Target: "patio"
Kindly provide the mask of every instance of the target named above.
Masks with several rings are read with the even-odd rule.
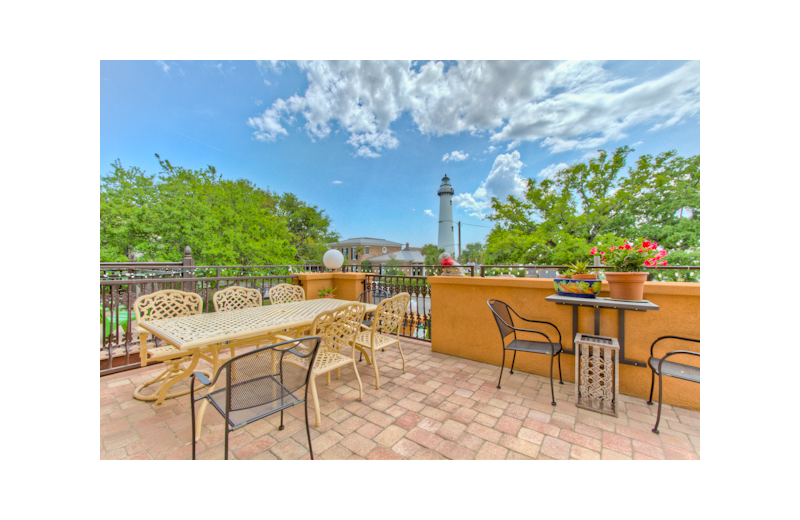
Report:
[[[372,368],[361,362],[359,368],[364,387],[364,402],[357,401],[357,384],[351,369],[342,369],[341,380],[332,379],[330,387],[317,379],[323,424],[314,428],[313,407],[309,406],[314,453],[318,459],[495,459],[604,459],[700,459],[700,413],[664,404],[659,435],[650,432],[655,421],[656,405],[648,406],[645,400],[620,393],[620,412],[617,418],[576,408],[573,383],[555,384],[557,407],[550,404],[549,378],[516,370],[512,376],[505,369],[501,391],[496,389],[499,367],[432,351],[430,343],[402,338],[408,373],[402,374],[398,350],[391,349],[381,354],[381,389],[375,390]],[[189,395],[169,400],[159,405],[133,399],[133,388],[163,368],[157,365],[100,377],[100,455],[102,459],[191,459],[191,427]],[[295,406],[286,414],[284,431],[278,431],[278,414],[230,433],[230,459],[305,459],[309,458],[302,406]],[[202,437],[197,446],[198,459],[224,459],[222,418],[210,408],[205,415]]]

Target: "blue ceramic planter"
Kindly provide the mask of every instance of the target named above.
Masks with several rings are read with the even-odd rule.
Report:
[[[588,279],[590,280],[556,278],[554,281],[554,287],[558,294],[564,296],[587,298],[595,298],[601,289],[602,283],[599,279]]]

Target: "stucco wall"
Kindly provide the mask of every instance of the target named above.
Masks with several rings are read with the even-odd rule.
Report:
[[[546,302],[544,298],[555,293],[552,280],[490,277],[483,278],[434,276],[427,278],[432,287],[432,350],[499,366],[502,358],[501,336],[486,302],[492,298],[506,302],[523,317],[552,322],[560,329],[565,348],[572,349],[572,307]],[[625,311],[625,354],[627,359],[648,362],[650,344],[664,334],[700,339],[700,283],[646,282],[644,298],[660,306],[660,310],[644,312]],[[671,378],[664,378],[664,403],[699,411],[700,403],[700,385]],[[649,368],[621,364],[620,369],[620,393],[645,398],[649,396],[651,372]],[[549,356],[520,353],[514,369],[549,377]],[[618,337],[618,310],[600,309],[600,335]],[[691,350],[699,352],[699,344],[664,340],[657,345],[656,355],[671,350]],[[594,333],[594,309],[579,308],[578,332]],[[574,381],[574,355],[561,354],[561,367],[565,381]],[[684,356],[673,360],[698,365],[697,357]],[[609,296],[607,282],[603,282],[602,296]],[[511,357],[506,355],[506,367],[510,367]],[[657,397],[658,381],[653,395]],[[543,333],[551,328],[543,326]],[[553,372],[557,378],[557,364]],[[519,335],[523,339],[534,337]]]
[[[334,295],[335,299],[350,300],[356,300],[363,290],[365,274],[361,273],[338,273],[330,272],[326,273],[304,273],[298,275],[298,279],[305,291],[307,300],[319,298],[318,291],[323,288],[336,287]]]

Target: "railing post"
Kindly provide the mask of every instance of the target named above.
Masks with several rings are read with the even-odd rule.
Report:
[[[195,262],[191,255],[191,250],[189,246],[186,246],[182,263],[182,278],[194,278],[194,270],[189,270],[190,267],[194,267]],[[195,292],[196,282],[183,282],[183,290],[186,292]]]

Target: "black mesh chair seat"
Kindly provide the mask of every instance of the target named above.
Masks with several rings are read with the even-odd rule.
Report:
[[[561,352],[562,348],[560,343],[553,343],[545,342],[531,341],[515,339],[505,347],[508,350],[520,351],[525,352],[543,354],[549,354],[553,353],[553,347],[554,349],[554,354]]]
[[[663,384],[663,376],[671,377],[697,383],[700,383],[700,368],[694,366],[667,360],[668,357],[677,356],[688,356],[701,357],[698,352],[679,350],[670,351],[660,358],[654,355],[655,345],[663,340],[675,340],[689,342],[699,343],[699,340],[674,336],[663,336],[654,341],[651,347],[650,357],[648,363],[651,370],[651,387],[650,396],[647,404],[652,405],[652,399],[654,387],[655,375],[659,375],[659,397],[657,419],[654,427],[652,431],[657,434],[659,433],[658,428],[660,417],[662,404]]]
[[[665,360],[661,365],[661,375],[685,380],[698,383],[700,382],[700,368],[693,366]],[[659,358],[650,357],[649,364],[652,370],[655,374],[659,374],[658,366],[662,360]]]
[[[517,351],[538,354],[545,354],[550,356],[550,380],[552,405],[557,405],[554,399],[553,378],[553,358],[558,355],[559,376],[560,384],[563,384],[560,362],[561,344],[562,340],[560,332],[554,324],[548,322],[523,318],[507,304],[499,300],[489,299],[487,303],[495,319],[501,335],[501,340],[503,347],[503,355],[497,388],[501,389],[502,372],[504,367],[505,353],[508,349],[514,351],[510,372],[512,375]],[[558,341],[554,342],[544,333],[538,330],[515,327],[512,317],[511,312],[523,322],[545,324],[551,326],[558,333]],[[535,335],[547,341],[525,340],[517,338],[517,331]],[[506,338],[513,334],[513,340],[506,344]]]
[[[231,409],[228,422],[231,427],[235,429],[286,408],[303,402],[303,398],[297,396],[280,383],[276,377],[269,375],[264,377],[233,385],[234,389],[232,396]],[[227,397],[227,388],[223,388],[207,394],[206,398],[209,402],[221,415],[225,416],[225,405]]]
[[[283,430],[284,409],[304,402],[310,458],[314,459],[307,413],[307,395],[310,371],[317,357],[321,337],[313,336],[286,341],[255,349],[242,355],[232,357],[221,366],[210,382],[203,373],[195,372],[191,377],[192,459],[195,459],[196,440],[195,403],[205,399],[225,420],[225,459],[228,459],[228,443],[229,433],[255,421],[280,412],[281,422],[279,429]],[[195,380],[199,380],[209,390],[205,395],[195,398]],[[217,381],[223,381],[224,387],[215,390]]]

